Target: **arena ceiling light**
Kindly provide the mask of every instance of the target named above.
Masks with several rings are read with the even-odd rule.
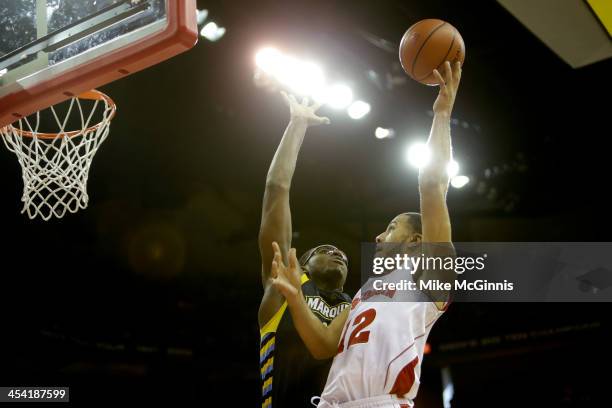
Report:
[[[197,10],[197,25],[200,26],[204,23],[208,16],[208,10],[204,9],[200,10]]]
[[[459,175],[454,177],[451,179],[451,185],[455,188],[459,189],[462,188],[469,183],[470,180],[469,177],[463,175]]]
[[[288,85],[298,80],[296,71],[300,65],[300,61],[293,57],[285,55],[281,55],[275,62],[273,69],[271,73],[279,82],[285,85]]]
[[[452,178],[458,175],[459,171],[459,164],[457,161],[453,160],[451,160],[447,166],[447,172],[450,178]]]
[[[289,86],[293,89],[303,95],[307,94],[311,95],[316,90],[323,88],[325,85],[325,75],[323,69],[318,65],[312,62],[301,62],[296,68],[296,77]]]
[[[428,164],[430,160],[431,153],[426,143],[418,142],[413,144],[407,149],[406,158],[408,163],[412,166],[416,168],[421,168]]]
[[[325,103],[332,108],[337,109],[344,109],[348,107],[353,100],[353,93],[350,87],[346,85],[342,84],[336,84],[326,89],[322,95],[314,97]]]
[[[325,74],[321,66],[311,61],[304,61],[289,55],[284,54],[274,47],[266,47],[258,51],[255,56],[255,63],[258,69],[289,91],[298,95],[311,97],[315,101],[326,105],[334,109],[345,109],[350,106],[349,115],[354,119],[358,119],[368,114],[371,108],[369,104],[363,101],[358,101],[351,105],[354,99],[352,89],[344,84],[338,83],[330,86],[326,84]]]
[[[256,53],[255,60],[256,66],[285,87],[291,92],[303,96],[312,96],[316,93],[321,93],[325,86],[325,76],[322,68],[318,65],[309,61],[303,61],[291,56],[282,54],[279,50],[271,47],[267,47],[262,49]]]
[[[347,112],[350,118],[357,120],[362,118],[370,112],[371,107],[369,103],[359,100],[354,102],[347,108]]]
[[[311,95],[316,90],[324,87],[325,81],[323,70],[316,64],[309,62],[305,62],[292,57],[285,56],[277,63],[274,76],[291,91],[300,95]]]
[[[378,127],[375,130],[375,136],[377,139],[381,139],[393,137],[394,133],[394,130],[390,128],[386,128]]]
[[[271,47],[267,47],[258,51],[255,57],[256,66],[265,72],[270,75],[274,75],[282,61],[282,55],[280,51],[276,49]]]
[[[213,42],[217,41],[222,38],[226,31],[225,27],[220,27],[214,22],[212,21],[204,25],[200,32],[200,35],[210,41]]]

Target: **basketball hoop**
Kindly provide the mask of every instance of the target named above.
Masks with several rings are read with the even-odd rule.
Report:
[[[22,198],[23,205],[22,214],[26,212],[31,220],[39,216],[46,221],[53,217],[61,218],[68,212],[74,213],[87,207],[89,200],[87,189],[88,174],[93,158],[99,147],[108,136],[110,123],[116,113],[116,105],[110,97],[96,90],[92,90],[72,98],[65,103],[69,107],[64,115],[58,114],[59,106],[52,106],[0,129],[0,133],[7,148],[16,155],[21,166],[24,186]],[[53,133],[47,133],[39,130],[44,120],[49,120]],[[78,130],[66,130],[72,126]]]

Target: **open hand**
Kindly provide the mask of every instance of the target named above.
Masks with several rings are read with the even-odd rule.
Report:
[[[289,265],[285,266],[283,262],[279,245],[275,242],[272,243],[274,254],[271,270],[272,284],[288,301],[301,295],[301,269],[297,260],[295,248],[290,249],[288,258],[289,260]]]
[[[433,109],[435,113],[451,114],[461,77],[462,69],[460,61],[455,62],[452,68],[450,62],[446,61],[444,65],[444,76],[435,68],[433,72],[437,79],[440,87],[438,96],[434,104]]]
[[[329,118],[317,116],[316,111],[323,105],[320,103],[309,104],[309,101],[308,97],[304,97],[301,103],[298,102],[294,95],[288,94],[282,90],[281,94],[288,105],[290,109],[291,121],[304,121],[309,125],[329,124],[330,122]]]

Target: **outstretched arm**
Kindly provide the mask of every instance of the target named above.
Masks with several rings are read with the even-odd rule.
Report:
[[[285,297],[297,331],[314,358],[319,359],[326,359],[336,355],[342,330],[347,319],[349,311],[348,307],[327,326],[322,323],[312,312],[305,301],[301,288],[300,269],[294,247],[289,251],[287,267],[283,261],[279,244],[273,243],[274,257],[271,269],[273,286]]]
[[[330,119],[319,117],[315,114],[320,105],[308,106],[308,102],[305,98],[300,105],[292,95],[282,93],[283,97],[290,108],[290,120],[275,154],[267,175],[263,202],[261,223],[259,234],[259,245],[262,262],[262,283],[265,291],[260,310],[260,324],[265,324],[272,316],[280,305],[281,297],[274,291],[270,291],[270,271],[272,260],[274,256],[271,245],[273,241],[277,241],[283,250],[287,251],[291,244],[292,231],[289,201],[289,193],[292,179],[296,165],[298,154],[308,127],[315,124],[328,123]]]
[[[434,118],[427,145],[431,154],[431,162],[420,169],[419,178],[419,189],[421,202],[423,242],[451,242],[451,226],[446,201],[446,194],[448,190],[449,178],[447,168],[452,158],[451,147],[450,122],[453,107],[461,76],[461,66],[458,61],[452,69],[450,62],[445,62],[444,77],[436,70],[434,72],[440,84],[439,94],[434,104]]]
[[[435,69],[434,74],[439,82],[439,94],[434,104],[434,118],[429,138],[427,144],[431,154],[431,162],[419,170],[419,185],[422,231],[422,242],[427,255],[434,256],[451,256],[455,254],[452,247],[451,226],[446,200],[446,195],[448,190],[449,178],[447,168],[452,158],[450,123],[452,111],[461,76],[461,65],[458,61],[453,67],[447,60],[444,67],[444,77]],[[420,279],[437,279],[448,281],[454,279],[454,273],[447,271],[428,271],[421,273]]]

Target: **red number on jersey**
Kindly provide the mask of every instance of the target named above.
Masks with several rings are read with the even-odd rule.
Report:
[[[347,348],[355,344],[363,343],[367,343],[369,339],[370,330],[363,330],[366,328],[373,322],[376,316],[376,309],[368,309],[362,313],[357,316],[353,321],[352,326],[356,326],[349,337]],[[343,334],[339,346],[338,353],[341,353],[344,349],[344,339],[349,325],[347,325],[346,330]]]

